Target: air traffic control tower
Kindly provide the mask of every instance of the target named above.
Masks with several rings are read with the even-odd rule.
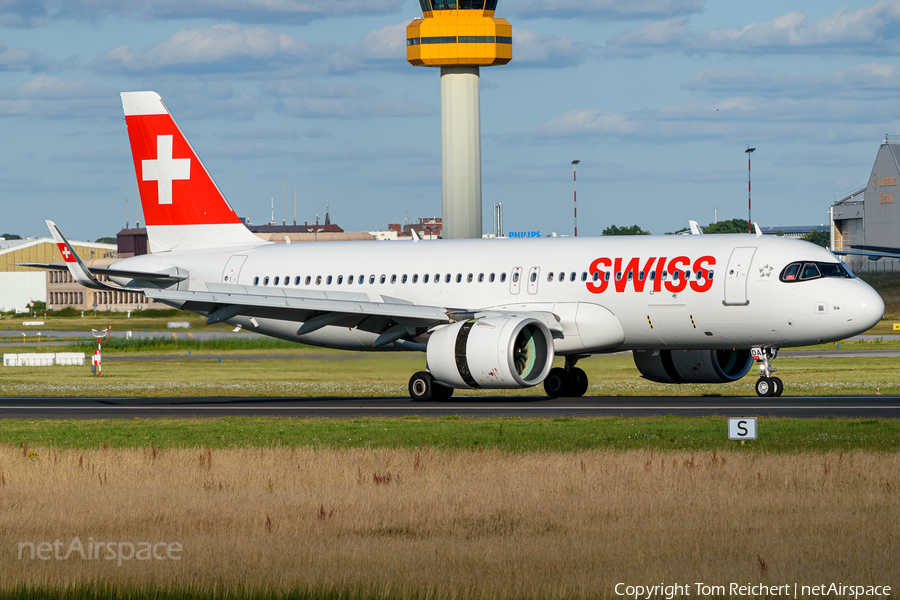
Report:
[[[493,17],[498,0],[419,0],[425,18],[415,20],[407,26],[407,60],[414,66],[441,67],[442,191],[443,239],[482,238],[482,226],[479,67],[484,66],[505,65],[512,59],[512,28],[506,20]]]

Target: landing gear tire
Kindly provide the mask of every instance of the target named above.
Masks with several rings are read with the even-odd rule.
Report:
[[[572,386],[571,391],[571,397],[581,397],[586,393],[588,386],[588,379],[586,374],[581,368],[574,368],[571,372]]]
[[[409,393],[412,400],[417,402],[438,401],[445,401],[450,399],[454,392],[453,388],[437,383],[431,374],[425,371],[414,373],[410,380],[408,387]]]
[[[434,399],[435,383],[433,378],[428,372],[422,371],[414,374],[409,381],[408,390],[413,401],[420,402],[426,402]]]
[[[777,385],[772,378],[766,377],[760,377],[756,383],[756,392],[759,397],[771,397],[775,395]]]
[[[454,392],[453,388],[434,382],[432,383],[432,400],[440,402],[448,401],[452,396]]]
[[[574,382],[572,376],[563,368],[556,367],[550,370],[549,374],[544,381],[544,387],[545,391],[550,398],[566,397],[570,395],[574,386]]]
[[[781,396],[784,390],[784,385],[781,379],[777,377],[771,377],[772,381],[775,387],[775,390],[773,396],[777,397]]]

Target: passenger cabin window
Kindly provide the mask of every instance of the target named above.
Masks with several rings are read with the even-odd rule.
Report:
[[[383,284],[386,282],[386,275],[384,274],[383,273],[380,277],[380,283]]]
[[[592,275],[592,280],[597,282],[600,277],[600,273],[597,271],[595,271]]]
[[[474,278],[473,274],[471,273],[470,272],[467,276],[467,283],[472,283]]]
[[[343,276],[341,275],[339,275],[337,279],[337,284],[339,285],[343,283]]]
[[[445,283],[450,283],[451,279],[451,275],[449,272],[445,277]]]
[[[588,272],[583,272],[581,276],[581,280],[582,282],[587,281],[588,274],[586,273]]]
[[[485,273],[480,273],[478,277],[478,282],[480,283],[484,282],[485,275],[483,274]]]
[[[307,276],[305,280],[305,285],[310,285],[311,281],[311,277],[309,276]]]
[[[257,286],[259,282],[259,278],[257,275],[255,278],[254,276],[253,285],[256,286]]]
[[[279,284],[280,278],[281,277],[276,276],[273,282],[273,285],[277,286]]]
[[[457,283],[461,283],[462,279],[462,274],[460,273],[458,273],[456,277],[456,281]]]
[[[548,272],[547,279],[548,282],[552,282],[554,278],[554,276],[553,272]]]
[[[519,280],[519,273],[517,272],[516,271],[513,275],[513,280],[512,278],[513,283],[517,283]]]
[[[503,273],[501,273],[500,280],[501,283],[505,282],[507,277],[505,272]]]
[[[576,280],[576,276],[577,276],[576,272],[572,272],[570,275],[570,281],[573,282]]]
[[[358,284],[362,285],[364,282],[364,275],[359,275],[358,280]]]
[[[537,274],[536,272],[532,272],[530,276],[530,282],[534,283],[537,279]]]
[[[294,285],[299,286],[301,282],[301,277],[296,275]]]
[[[266,286],[267,286],[269,282],[269,278],[270,277],[266,276],[263,281],[263,285]]]
[[[426,283],[426,285],[429,281],[429,274],[425,273],[423,277],[423,283]]]
[[[371,285],[375,283],[375,275],[370,275],[369,280],[369,284]]]
[[[414,284],[418,282],[418,274],[414,274],[412,278],[412,283]]]
[[[397,275],[395,274],[394,273],[391,277],[391,281],[390,279],[391,284],[395,284],[397,280]]]
[[[492,283],[494,282],[495,278],[495,274],[493,273],[492,272],[489,276],[489,282]]]
[[[354,275],[351,275],[347,277],[347,284],[350,285],[354,283]]]
[[[285,276],[283,282],[284,280],[284,285],[287,286],[290,284],[290,276]]]
[[[322,276],[320,275],[316,277],[316,285],[320,285],[322,282]]]
[[[559,275],[559,280],[560,282],[564,282],[565,280],[565,272],[560,272]]]
[[[333,277],[330,275],[328,277],[327,275],[326,283],[327,285],[331,285]]]
[[[401,279],[401,283],[404,284],[408,283],[407,282],[407,274],[403,274]]]

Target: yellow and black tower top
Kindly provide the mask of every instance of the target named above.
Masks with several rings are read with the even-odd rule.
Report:
[[[512,58],[512,27],[505,19],[494,18],[497,0],[419,0],[425,18],[415,20],[407,26],[407,61],[414,66],[448,67],[453,66],[487,66],[507,64]]]

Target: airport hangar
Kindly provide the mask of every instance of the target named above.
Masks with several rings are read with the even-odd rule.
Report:
[[[896,249],[900,247],[900,198],[895,198],[900,178],[900,136],[885,136],[880,146],[866,185],[838,199],[831,208],[831,250],[837,252],[860,252],[860,254],[846,254],[841,257],[852,270],[860,272],[900,272],[900,261],[895,258],[870,258],[853,246],[864,246]]]

